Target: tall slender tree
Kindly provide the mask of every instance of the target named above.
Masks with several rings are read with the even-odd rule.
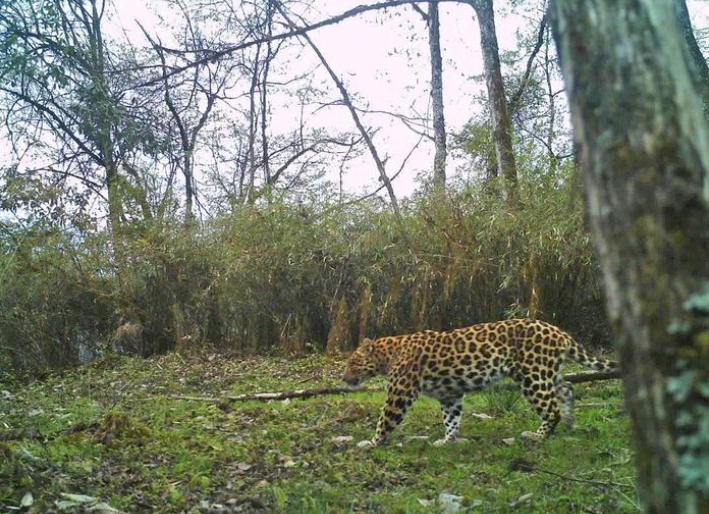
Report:
[[[447,142],[443,99],[443,76],[442,55],[440,41],[439,0],[429,2],[427,12],[414,3],[412,7],[420,14],[427,25],[431,73],[430,85],[431,89],[431,104],[434,135],[433,134],[434,150],[433,172],[432,179],[433,189],[436,194],[445,192],[446,180]]]
[[[444,193],[446,184],[446,162],[447,154],[446,133],[443,98],[443,78],[442,55],[440,41],[439,1],[431,1],[428,8],[428,30],[431,70],[431,91],[435,152],[434,156],[433,173],[434,189]]]
[[[504,190],[510,202],[514,204],[517,194],[517,170],[512,140],[512,126],[508,110],[508,104],[502,77],[494,15],[493,0],[467,0],[475,10],[479,24],[483,57],[484,71],[489,100],[498,174],[502,178],[504,185]]]

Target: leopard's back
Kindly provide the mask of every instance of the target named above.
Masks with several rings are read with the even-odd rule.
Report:
[[[593,357],[567,333],[558,327],[544,321],[525,319],[509,319],[487,323],[482,323],[446,332],[427,331],[407,336],[414,345],[421,348],[421,353],[433,372],[440,371],[445,375],[449,369],[481,367],[502,372],[510,372],[529,367],[536,372],[545,367],[553,368],[568,360],[572,360],[590,368],[601,370],[615,369],[618,365],[614,362]]]
[[[573,341],[569,336],[559,329],[546,323],[520,319],[514,319],[487,323],[483,323],[447,332],[427,332],[411,336],[412,345],[420,348],[420,357],[423,392],[437,398],[455,395],[484,388],[495,381],[508,376],[516,378],[526,375],[545,375],[558,369]]]

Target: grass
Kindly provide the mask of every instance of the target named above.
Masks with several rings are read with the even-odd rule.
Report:
[[[516,437],[521,431],[535,429],[538,422],[529,405],[500,390],[467,396],[461,435],[468,440],[439,449],[417,436],[441,437],[443,428],[437,403],[424,397],[418,400],[386,447],[359,451],[354,443],[371,436],[383,401],[383,393],[359,393],[288,401],[206,403],[174,399],[174,395],[214,396],[337,385],[343,362],[324,358],[232,360],[216,356],[181,357],[176,354],[145,360],[116,356],[36,382],[0,382],[0,512],[11,512],[25,502],[24,512],[82,512],[111,508],[130,513],[218,513],[222,512],[299,513],[444,513],[441,493],[451,494],[460,512],[591,513],[637,513],[634,473],[628,420],[623,411],[619,383],[613,381],[577,386],[576,429],[560,428],[555,436],[540,445],[525,444]],[[341,436],[355,436],[351,441],[336,440]]]

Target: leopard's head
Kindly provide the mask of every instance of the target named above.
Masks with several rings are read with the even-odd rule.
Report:
[[[350,385],[355,386],[367,379],[381,373],[382,364],[381,359],[377,354],[370,339],[365,338],[361,345],[355,350],[348,360],[345,371],[342,377],[343,380]]]

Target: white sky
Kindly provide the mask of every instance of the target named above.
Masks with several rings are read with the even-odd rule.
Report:
[[[430,74],[426,24],[411,6],[403,6],[383,11],[375,11],[314,31],[309,34],[341,78],[359,107],[400,113],[405,115],[426,114],[430,108],[429,85]],[[473,97],[484,90],[482,62],[477,21],[471,6],[452,3],[441,3],[440,10],[442,49],[444,64],[444,107],[448,134],[457,132],[480,108]],[[403,160],[420,138],[391,116],[370,114],[362,116],[366,126],[378,128],[374,141],[381,156],[388,157],[387,168],[390,177],[398,170]],[[516,7],[513,14],[505,7],[508,3],[497,0],[496,5],[496,22],[500,52],[514,49],[517,44],[516,32],[520,30],[536,30],[540,14],[533,11],[519,14],[522,8]],[[431,174],[433,144],[425,139],[394,183],[397,196],[407,196],[415,190],[415,178],[420,173]],[[366,153],[363,157],[351,163],[345,175],[345,187],[352,193],[368,192],[379,186],[378,173],[370,155]],[[153,16],[144,5],[133,0],[114,0],[123,26],[129,33],[134,33],[136,19],[149,27],[154,27]],[[352,119],[344,106],[321,109],[308,120],[315,125],[346,131],[355,131]],[[368,2],[361,0],[319,0],[317,10],[308,12],[308,20],[312,22],[327,18]],[[291,105],[289,99],[281,98],[282,104],[272,105],[273,131],[286,131],[289,126],[297,127],[299,111]],[[301,60],[274,63],[274,73],[289,76],[313,67],[318,61],[307,48]],[[706,28],[709,24],[709,0],[687,0],[696,28]],[[313,77],[313,85],[331,91],[330,100],[340,98],[329,78],[321,68]],[[448,171],[449,177],[461,163],[454,160],[449,152]]]
[[[376,11],[309,33],[357,101],[359,107],[397,112],[407,115],[426,113],[429,108],[429,69],[426,25],[418,14],[408,5],[385,11]],[[449,134],[458,131],[479,108],[472,96],[484,90],[477,21],[470,6],[444,2],[440,7],[442,47],[444,63],[444,99],[446,123]],[[117,16],[108,22],[107,32],[119,37],[128,37],[136,47],[145,45],[146,41],[138,26],[138,22],[168,43],[169,35],[150,8],[166,5],[160,1],[114,0]],[[381,155],[388,156],[387,167],[390,176],[398,170],[404,158],[419,138],[399,121],[385,115],[367,115],[363,117],[366,126],[378,128],[374,141]],[[415,188],[415,178],[419,172],[431,174],[433,143],[424,141],[393,184],[398,197],[409,195]],[[361,159],[352,163],[344,176],[347,191],[357,194],[370,191],[379,186],[378,173],[367,152]],[[516,31],[530,22],[526,15],[504,15],[498,10],[507,3],[497,0],[496,22],[501,53],[516,46]],[[354,125],[346,107],[331,107],[314,113],[309,121],[314,125],[354,132]],[[298,111],[284,99],[274,95],[272,109],[273,119],[271,132],[285,132],[297,126]],[[326,18],[367,2],[363,0],[318,0],[320,14],[312,11],[307,17],[312,22]],[[274,75],[290,76],[313,67],[318,61],[307,49],[301,59],[283,60],[274,64]],[[709,24],[709,0],[687,0],[696,28],[706,28]],[[325,71],[321,69],[312,78],[313,84],[331,92],[330,101],[340,98]],[[448,173],[452,176],[458,163],[449,158]],[[336,172],[332,179],[337,182]]]

